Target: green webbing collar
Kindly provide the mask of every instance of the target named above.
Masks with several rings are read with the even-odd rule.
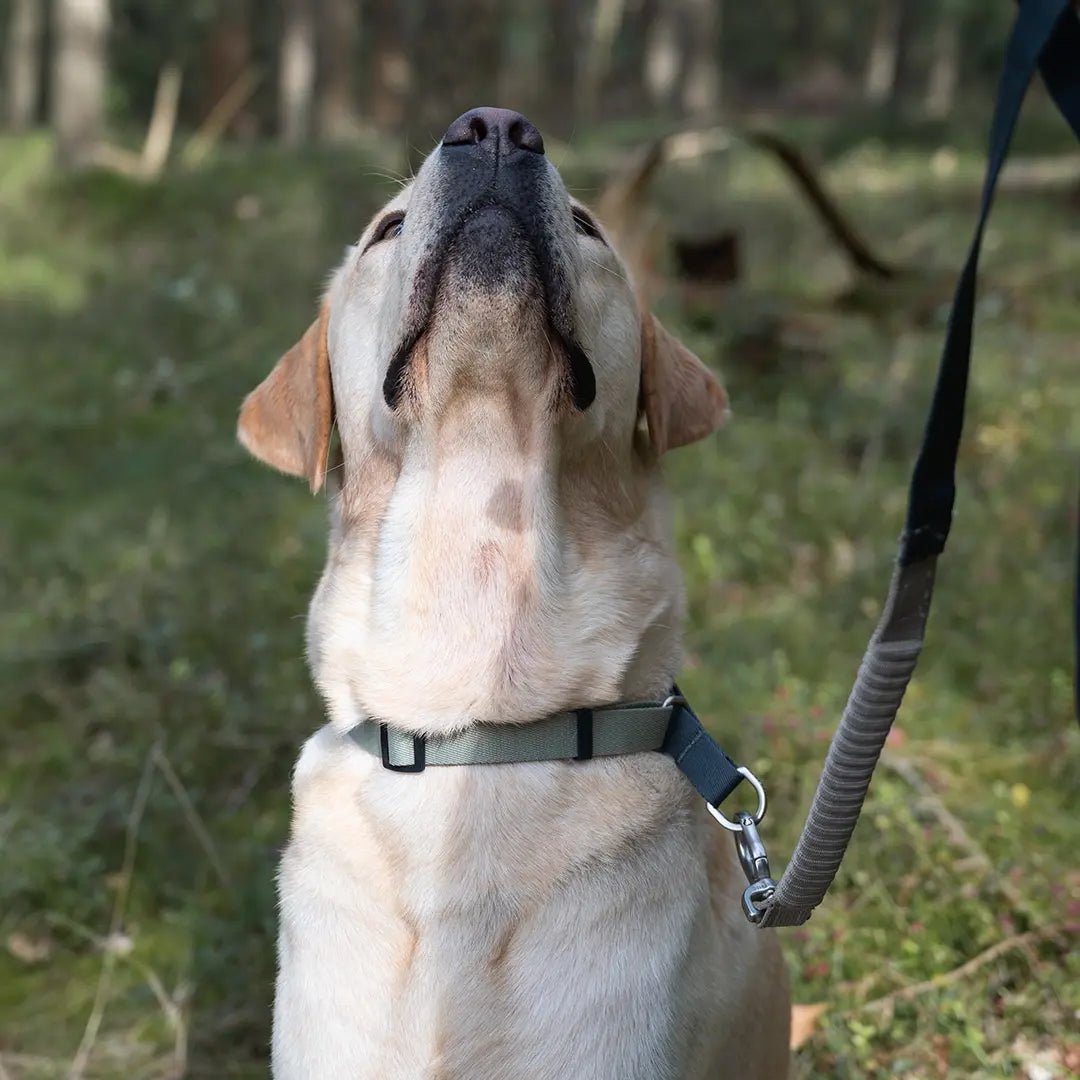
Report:
[[[766,810],[765,790],[749,769],[735,764],[708,732],[676,686],[663,702],[648,701],[566,711],[526,724],[475,724],[457,733],[428,737],[409,733],[372,719],[359,723],[346,733],[358,746],[380,759],[387,770],[417,774],[430,766],[468,766],[550,761],[586,760],[597,757],[653,752],[665,753],[704,800],[714,818],[735,835],[740,857],[750,882],[743,899],[744,911],[753,922],[760,918],[760,898],[771,897],[776,885],[769,876],[768,860],[756,828]],[[744,779],[749,781],[759,797],[755,814],[740,812],[733,823],[717,809]]]
[[[662,750],[676,703],[670,699],[666,702],[644,702],[562,712],[528,724],[476,724],[456,734],[420,737],[372,720],[359,723],[347,735],[359,746],[381,759],[384,766],[395,771],[420,771],[427,766],[479,765],[582,759]]]

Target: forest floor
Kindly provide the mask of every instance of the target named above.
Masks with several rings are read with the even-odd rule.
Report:
[[[45,142],[0,142],[0,588],[0,732],[0,1077],[23,1080],[81,1074],[105,1078],[265,1076],[274,955],[274,865],[287,830],[289,771],[302,739],[322,722],[302,657],[302,616],[324,554],[324,508],[305,489],[249,462],[232,437],[239,400],[310,320],[324,276],[392,188],[380,148],[290,157],[264,148],[220,155],[202,169],[143,187],[108,175],[61,181],[50,172]],[[1080,742],[1073,713],[1071,624],[1080,407],[1080,210],[1074,188],[1019,184],[1002,195],[988,238],[957,516],[923,659],[836,887],[808,926],[783,934],[802,1030],[796,1077],[1061,1078],[1080,1070]],[[970,235],[981,165],[978,151],[858,139],[843,145],[819,137],[829,156],[825,175],[863,231],[912,271],[894,285],[854,288],[845,264],[772,163],[747,150],[664,170],[654,200],[669,228],[686,234],[734,226],[742,232],[743,281],[717,302],[685,301],[673,286],[657,298],[658,311],[725,377],[735,416],[720,436],[671,457],[678,545],[692,600],[684,688],[732,753],[766,780],[772,797],[765,835],[779,870],[800,826],[832,728],[884,595],[942,335],[949,291]],[[596,195],[591,143],[561,156],[579,195]]]

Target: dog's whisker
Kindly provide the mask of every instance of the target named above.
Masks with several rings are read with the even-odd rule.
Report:
[[[361,174],[364,178],[375,178],[385,180],[396,184],[402,189],[410,183],[413,177],[391,172],[372,171]]]
[[[626,275],[611,267],[605,265],[594,258],[586,255],[585,258],[591,265],[608,273],[620,280],[628,284],[630,283]]]

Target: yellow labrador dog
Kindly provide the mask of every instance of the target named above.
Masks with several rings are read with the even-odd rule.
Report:
[[[774,936],[745,924],[739,906],[743,882],[730,838],[717,828],[671,759],[658,753],[396,772],[348,734],[373,718],[398,731],[436,737],[484,725],[525,725],[564,710],[665,697],[678,670],[684,598],[660,467],[662,453],[712,433],[726,415],[726,396],[704,365],[639,306],[623,264],[589,211],[570,198],[534,126],[513,111],[478,108],[457,119],[416,176],[374,219],[333,276],[317,320],[243,404],[238,436],[256,458],[333,490],[328,561],[310,608],[306,641],[311,668],[330,721],[308,741],[295,768],[291,838],[280,869],[280,962],[273,1030],[273,1071],[278,1080],[721,1080],[779,1080],[787,1074],[789,1005],[785,972]],[[332,430],[337,425],[341,450],[328,470]]]

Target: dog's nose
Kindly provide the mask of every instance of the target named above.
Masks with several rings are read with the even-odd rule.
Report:
[[[460,116],[449,125],[442,139],[443,146],[463,146],[472,144],[493,150],[497,148],[501,154],[508,155],[517,149],[544,155],[544,145],[539,130],[520,113],[505,109],[484,107],[470,110]]]

